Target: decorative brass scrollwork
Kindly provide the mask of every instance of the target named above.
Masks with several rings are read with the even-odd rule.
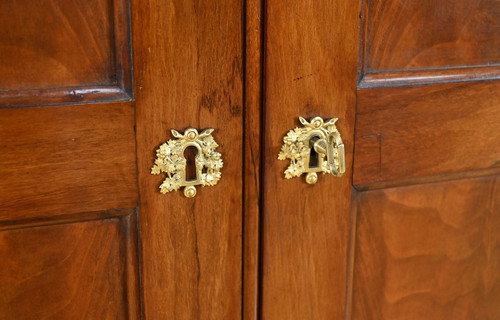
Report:
[[[279,160],[290,159],[290,164],[284,173],[287,179],[299,176],[307,172],[306,182],[310,184],[315,184],[318,179],[317,172],[329,173],[337,177],[341,177],[345,171],[345,155],[344,146],[339,132],[335,124],[338,118],[335,118],[324,121],[321,117],[315,117],[309,122],[302,117],[298,117],[304,127],[290,130],[283,139],[284,143],[278,156]]]
[[[182,134],[175,130],[171,130],[172,135],[178,139],[172,139],[162,144],[156,152],[157,157],[150,173],[158,176],[161,172],[166,173],[167,177],[159,187],[162,194],[177,190],[184,186],[184,195],[187,197],[194,197],[197,192],[195,186],[199,185],[206,186],[213,186],[217,184],[221,177],[220,171],[223,166],[221,154],[215,150],[219,146],[211,135],[214,129],[207,129],[199,133],[195,128],[189,128]],[[187,160],[184,156],[184,151],[191,146],[197,148],[197,154],[195,158],[196,178],[191,180],[186,179]]]

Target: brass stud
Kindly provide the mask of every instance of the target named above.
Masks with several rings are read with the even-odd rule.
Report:
[[[195,196],[197,192],[196,189],[197,188],[193,186],[189,186],[184,189],[184,194],[187,198],[191,198]]]

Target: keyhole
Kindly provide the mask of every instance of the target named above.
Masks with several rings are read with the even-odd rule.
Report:
[[[198,149],[197,148],[193,146],[188,146],[184,151],[184,156],[186,160],[186,164],[185,173],[186,181],[192,181],[197,180],[196,167],[195,158],[198,153]]]
[[[310,148],[309,167],[310,168],[316,168],[318,167],[319,159],[318,153],[315,151],[314,147],[314,143],[321,138],[317,136],[313,136],[310,140],[309,144]]]

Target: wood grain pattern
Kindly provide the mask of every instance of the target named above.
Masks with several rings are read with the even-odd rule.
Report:
[[[354,270],[353,313],[352,319],[440,319],[467,320],[474,319],[491,320],[500,318],[500,214],[500,176],[489,177],[372,191],[359,194],[357,220],[356,253]]]
[[[55,0],[40,1],[35,4],[28,0],[2,1],[0,5],[0,60],[0,106],[66,103],[76,99],[79,102],[97,98],[101,100],[122,100],[131,95],[130,31],[129,9],[128,0],[93,0],[85,1],[67,0],[63,1]],[[121,90],[117,92],[102,89],[110,86]],[[89,91],[93,93],[81,96],[82,92],[76,95],[75,91]]]
[[[381,87],[396,87],[413,85],[432,84],[456,82],[493,80],[500,80],[500,67],[495,66],[489,67],[473,67],[453,68],[441,69],[419,70],[414,70],[387,72],[371,73],[365,74],[358,85],[358,89],[374,88]]]
[[[0,189],[0,220],[15,220],[74,213],[85,211],[97,211],[115,208],[135,207],[137,203],[137,189],[134,126],[134,106],[130,103],[78,106],[67,106],[35,108],[16,108],[0,109]]]
[[[77,104],[116,101],[132,101],[131,96],[121,88],[112,84],[111,86],[98,86],[76,87],[66,87],[43,89],[0,90],[0,108],[5,107],[16,107],[37,106],[52,105]]]
[[[276,160],[283,138],[287,131],[299,125],[298,117],[321,116],[325,118],[339,117],[338,126],[346,147],[347,164],[352,161],[353,134],[358,42],[359,38],[359,3],[355,1],[306,1],[296,0],[283,2],[267,1],[266,6],[265,47],[264,142],[264,155],[265,171],[263,179],[262,276],[261,318],[267,319],[340,319],[344,317],[346,292],[346,267],[350,214],[351,173],[349,164],[346,174],[340,179],[332,176],[320,176],[319,182],[313,186],[305,184],[304,178],[285,180],[283,172],[289,163]]]
[[[366,0],[365,7],[365,22],[366,26],[365,41],[365,73],[376,71],[441,68],[463,66],[480,66],[491,65],[500,63],[500,35],[497,31],[500,27],[500,2],[493,0],[478,0],[466,1],[444,0],[439,1],[429,0],[416,1],[408,0]]]
[[[139,319],[137,292],[137,271],[134,266],[137,262],[135,224],[135,213],[119,218],[43,226],[0,231],[0,256],[4,258],[0,264],[0,307],[0,319]]]
[[[440,85],[400,88],[367,89],[358,91],[358,112],[356,122],[356,141],[354,161],[354,184],[369,184],[383,181],[400,180],[427,176],[458,173],[463,171],[500,168],[500,132],[499,128],[500,116],[500,99],[497,93],[500,88],[500,82],[455,83]]]
[[[138,163],[141,198],[141,237],[144,315],[146,319],[239,319],[242,313],[242,231],[243,99],[243,2],[222,2],[217,0],[191,1],[134,0],[132,5],[137,118]],[[170,129],[184,130],[188,125],[200,129],[215,128],[213,135],[217,142],[224,162],[221,181],[214,187],[199,188],[195,198],[186,199],[180,191],[162,195],[158,188],[164,177],[150,175],[157,147],[171,137]]]
[[[245,110],[244,149],[244,220],[243,283],[243,320],[257,320],[259,313],[259,277],[260,233],[260,218],[262,162],[261,140],[262,121],[263,47],[264,5],[263,0],[250,0],[245,2],[245,83]]]

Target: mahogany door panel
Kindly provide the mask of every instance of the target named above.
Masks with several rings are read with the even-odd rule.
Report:
[[[242,311],[242,241],[243,101],[243,3],[239,1],[193,1],[133,0],[132,5],[137,124],[138,165],[140,196],[140,227],[142,262],[142,286],[144,313],[145,319],[239,319]],[[161,194],[159,187],[165,177],[151,175],[156,149],[167,140],[173,138],[170,129],[182,131],[188,127],[199,129],[214,128],[213,136],[219,146],[224,164],[220,181],[213,187],[199,187],[195,198],[187,198],[179,191]]]
[[[355,253],[352,319],[498,319],[500,315],[500,187],[500,179],[496,176],[385,189],[359,193],[357,199],[356,244]]]
[[[124,0],[101,0],[81,1],[65,0],[31,1],[1,1],[0,8],[0,109],[0,273],[0,319],[139,319],[139,291],[137,218],[138,192],[137,183],[134,104],[131,100],[130,25],[128,2]]]
[[[364,3],[362,56],[358,82],[353,181],[358,191],[353,198],[353,241],[351,266],[353,284],[349,318],[354,319],[496,319],[500,317],[500,281],[499,264],[500,190],[498,181],[500,172],[498,76],[498,47],[500,39],[496,31],[500,7],[496,1],[388,1],[368,0]]]
[[[2,256],[0,286],[0,319],[115,319],[138,318],[139,314],[137,269],[135,248],[137,243],[136,224],[137,215],[131,209],[109,215],[106,219],[101,219],[105,212],[101,212],[90,220],[78,221],[77,216],[61,225],[59,221],[42,222],[39,226],[17,226],[10,229],[0,227],[0,256]]]
[[[500,98],[497,93],[500,88],[500,82],[493,81],[485,82],[475,81],[411,87],[363,89],[358,92],[358,100],[356,122],[356,138],[354,164],[354,185],[364,185],[375,183],[386,183],[435,175],[454,174],[466,171],[489,169],[495,169],[500,173],[500,134],[498,123],[500,123]]]
[[[428,0],[417,1],[413,0],[366,0],[364,6],[365,33],[364,38],[365,46],[364,55],[365,73],[373,73],[391,71],[418,69],[429,69],[472,66],[487,66],[500,63],[500,53],[498,49],[500,42],[499,27],[500,3],[495,0],[487,0],[467,1],[445,0],[440,1]]]
[[[308,185],[302,177],[287,180],[283,175],[289,161],[278,161],[277,157],[287,131],[299,126],[298,116],[309,118],[320,116],[326,119],[339,117],[337,124],[346,148],[346,163],[352,163],[352,157],[357,58],[359,34],[359,3],[355,1],[296,1],[281,2],[266,1],[265,16],[263,130],[262,216],[261,263],[261,318],[266,319],[339,319],[343,317],[346,295],[347,259],[350,219],[351,165],[342,178],[321,174],[316,185]]]
[[[0,90],[1,106],[53,104],[59,103],[130,100],[132,85],[131,73],[129,7],[128,0],[91,0],[87,1],[65,0],[51,0],[34,2],[27,0],[9,0],[0,2],[0,26],[3,31],[0,35],[0,55],[2,59],[0,66]]]
[[[8,108],[0,109],[0,176],[0,220],[19,220],[31,218],[39,218],[71,213],[98,211],[115,208],[128,208],[137,206],[138,202],[135,157],[134,105],[128,102],[104,104],[32,107],[26,108]]]

